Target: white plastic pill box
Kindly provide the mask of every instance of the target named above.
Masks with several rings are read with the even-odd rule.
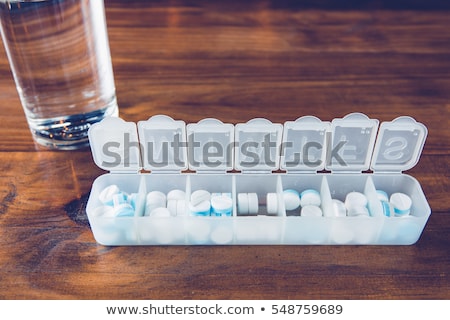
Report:
[[[154,116],[137,124],[117,118],[108,118],[90,127],[89,136],[93,159],[99,167],[110,172],[97,178],[93,184],[87,207],[87,214],[96,242],[105,245],[294,245],[312,244],[323,245],[352,244],[377,245],[407,245],[415,243],[421,235],[431,211],[420,185],[416,179],[401,172],[411,168],[418,162],[427,134],[426,126],[407,116],[383,123],[357,112],[328,122],[309,115],[280,125],[264,119],[254,119],[246,123],[230,124],[214,119],[207,119],[191,124],[162,115]],[[232,216],[193,216],[189,209],[190,196],[196,190],[205,190],[213,194],[230,194],[232,201]],[[300,193],[308,189],[318,190],[321,198],[320,205],[322,216],[300,216],[300,209],[286,211],[282,192],[288,189]],[[172,190],[184,190],[185,201],[179,202],[176,214],[145,216],[146,194],[157,190],[167,195]],[[133,196],[133,216],[115,216],[112,210],[106,210],[99,198],[100,191],[114,184],[125,194]],[[333,199],[344,201],[347,194],[354,191],[362,193],[367,197],[368,216],[339,216],[334,213]],[[389,195],[400,192],[412,198],[412,206],[409,214],[401,217],[384,215],[382,204],[377,195],[377,190],[381,190]],[[238,200],[240,194],[258,196],[257,213],[248,213],[248,203],[244,213],[240,212]],[[266,199],[279,198],[267,211]]]

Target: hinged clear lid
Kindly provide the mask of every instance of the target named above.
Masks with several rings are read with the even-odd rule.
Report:
[[[380,127],[371,165],[371,169],[375,172],[399,172],[410,169],[416,165],[419,160],[427,135],[427,129],[423,124],[416,122],[412,117],[404,116],[395,119],[390,122],[383,122]]]
[[[120,118],[114,117],[108,117],[101,121],[92,125],[88,132],[89,141],[94,161],[97,166],[103,169],[113,172],[136,172],[141,169],[140,146],[135,122],[126,122]]]
[[[376,138],[379,121],[376,119],[370,119],[365,115],[361,113],[352,113],[341,119],[339,118],[333,120],[331,124],[332,128],[332,134],[331,141],[328,146],[327,163],[326,168],[334,172],[343,172],[358,173],[369,169],[372,153]]]
[[[200,121],[200,122],[187,125],[188,148],[189,162],[189,169],[198,172],[225,172],[233,169],[234,141],[234,124],[226,124],[216,119],[209,118]]]
[[[324,170],[327,151],[327,137],[330,127],[330,122],[325,122],[313,116],[306,116],[300,118],[295,121],[289,121],[284,124],[284,128],[281,155],[281,169],[291,172],[300,172],[309,173]]]
[[[162,115],[156,115],[145,121],[138,121],[138,129],[140,141],[143,148],[143,165],[144,169],[154,172],[180,172],[187,169],[187,154],[186,125],[184,121],[179,120],[175,120],[168,116]]]
[[[124,173],[137,172],[143,168],[156,173],[170,172],[175,173],[188,169],[202,173],[224,173],[233,169],[247,173],[269,173],[281,169],[291,173],[308,173],[320,171],[325,168],[336,173],[359,173],[370,168],[375,172],[397,173],[412,168],[419,160],[427,134],[427,128],[422,124],[407,116],[400,117],[390,122],[382,122],[377,136],[379,121],[360,113],[353,113],[341,118],[335,119],[330,123],[311,116],[302,117],[294,121],[288,121],[284,125],[273,123],[266,119],[258,118],[236,125],[224,123],[216,119],[209,118],[186,126],[185,121],[177,121],[165,115],[158,115],[137,124],[114,117],[109,117],[91,126],[88,134],[94,161],[98,167],[116,173]]]
[[[281,144],[283,127],[281,124],[275,124],[266,119],[260,118],[256,118],[244,123],[237,124],[235,127],[236,152],[235,153],[235,169],[244,172],[271,172],[279,169]]]

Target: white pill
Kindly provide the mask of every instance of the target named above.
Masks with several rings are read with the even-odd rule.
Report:
[[[242,215],[248,215],[249,213],[248,193],[239,193],[237,199],[237,201],[238,213]]]
[[[353,207],[366,207],[368,202],[366,197],[363,193],[357,192],[351,192],[347,194],[345,201],[345,205],[347,209],[348,210]]]
[[[155,209],[151,211],[150,216],[153,217],[164,218],[173,216],[171,214],[171,213],[168,208],[162,207],[158,207],[160,208],[155,208]]]
[[[171,190],[167,195],[167,200],[171,199],[178,200],[184,200],[186,195],[184,191],[183,190],[175,189],[176,190]]]
[[[307,205],[301,208],[301,216],[306,217],[321,217],[323,214],[321,208],[317,206],[313,205]]]
[[[211,207],[210,201],[204,201],[199,204],[195,206],[193,206],[190,202],[189,207],[189,208],[191,215],[196,216],[208,216],[210,215]]]
[[[166,196],[165,194],[159,191],[152,191],[147,194],[146,199],[145,212],[144,216],[149,216],[152,211],[157,208],[162,207],[166,207],[167,203]]]
[[[136,209],[136,205],[138,197],[138,193],[134,193],[130,194],[127,198],[128,203],[134,208],[132,209]]]
[[[259,206],[258,197],[256,193],[248,193],[248,210],[249,214],[257,214],[259,211]]]
[[[266,200],[267,213],[270,214],[277,214],[278,212],[278,198],[276,193],[267,193]]]
[[[221,196],[217,196],[211,197],[211,212],[213,215],[220,216],[231,216],[232,212],[233,203],[231,198],[226,195],[219,195]]]
[[[376,190],[376,192],[378,200],[383,201],[384,201],[388,202],[389,200],[388,194],[385,191],[381,190]]]
[[[167,208],[173,217],[177,215],[178,201],[180,200],[170,199],[167,202]]]
[[[114,207],[115,216],[120,217],[133,217],[135,212],[135,211],[130,204],[126,203],[119,205]]]
[[[167,199],[165,194],[163,192],[159,191],[152,191],[147,194],[146,199],[147,202],[163,202],[165,203]]]
[[[333,215],[336,217],[343,217],[347,216],[347,210],[345,206],[344,202],[341,201],[337,199],[333,199],[332,202],[333,211]]]
[[[128,204],[127,197],[127,195],[121,192],[118,193],[113,195],[112,198],[112,202],[114,207],[117,207],[124,204]]]
[[[364,206],[351,206],[351,207],[347,209],[347,215],[351,217],[362,216],[370,216],[368,209]]]
[[[157,208],[162,207],[166,207],[166,204],[163,205],[159,204],[146,204],[145,209],[144,216],[149,216],[152,211]]]
[[[289,211],[298,209],[300,205],[300,197],[299,193],[295,190],[291,189],[288,189],[283,191],[283,198],[285,206],[285,209]],[[319,199],[320,201],[320,196]]]
[[[178,200],[177,203],[177,208],[176,215],[179,216],[185,216],[186,214],[186,201],[184,200]]]
[[[302,207],[310,205],[316,206],[320,206],[321,205],[321,201],[320,194],[317,190],[312,189],[308,189],[304,191],[303,191],[300,196],[301,205]]]
[[[402,216],[409,215],[412,205],[412,199],[407,195],[403,193],[393,193],[390,198],[390,203],[392,204],[396,216]]]
[[[120,190],[118,186],[116,185],[110,185],[102,190],[99,195],[99,199],[104,205],[108,205],[112,206],[113,204],[113,196],[116,194],[120,193]]]
[[[192,205],[196,206],[197,205],[204,201],[210,201],[211,199],[211,193],[205,190],[196,190],[198,191],[194,191],[191,195],[191,201]]]
[[[382,206],[383,210],[383,214],[387,217],[391,217],[395,215],[393,206],[387,201],[381,201]]]
[[[104,205],[96,208],[95,209],[93,212],[93,216],[96,217],[103,217],[107,218],[114,217],[115,215],[115,211],[113,207],[108,205]]]

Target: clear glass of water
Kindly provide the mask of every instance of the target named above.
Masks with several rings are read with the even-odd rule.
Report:
[[[87,133],[90,126],[108,116],[117,116],[118,112],[110,53],[107,33],[103,0],[56,0],[12,1],[0,0],[0,30],[17,89],[32,135],[37,143],[54,149],[68,150],[80,148],[89,145]]]

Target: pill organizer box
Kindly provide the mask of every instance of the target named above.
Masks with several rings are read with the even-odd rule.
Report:
[[[104,245],[304,245],[411,245],[418,240],[432,211],[417,179],[401,172],[411,168],[418,162],[427,134],[427,128],[407,115],[383,124],[360,113],[353,113],[341,118],[334,119],[330,122],[307,116],[280,124],[259,118],[235,125],[208,118],[191,124],[162,115],[153,116],[148,120],[135,123],[116,118],[107,118],[89,128],[89,137],[94,162],[102,169],[109,171],[94,181],[86,209],[92,232],[97,242]],[[190,196],[195,190],[231,194],[233,206],[231,216],[192,216],[189,211]],[[169,192],[178,189],[185,192],[185,203],[175,216],[157,217],[144,215],[146,196],[151,191]],[[297,190],[314,189],[320,192],[323,217],[300,216],[298,210],[294,212],[285,210],[282,192],[287,189]],[[124,193],[136,195],[134,216],[122,217],[103,214],[99,193],[109,185],[117,185]],[[332,198],[344,201],[346,194],[355,191],[366,194],[370,216],[351,216],[337,217],[333,215]],[[389,194],[400,192],[412,198],[411,214],[401,217],[386,217],[382,205],[377,197],[376,190],[382,190]],[[238,194],[256,193],[258,197],[258,212],[252,215],[239,213]],[[268,193],[275,194],[278,199],[275,213],[268,214],[266,199]]]

